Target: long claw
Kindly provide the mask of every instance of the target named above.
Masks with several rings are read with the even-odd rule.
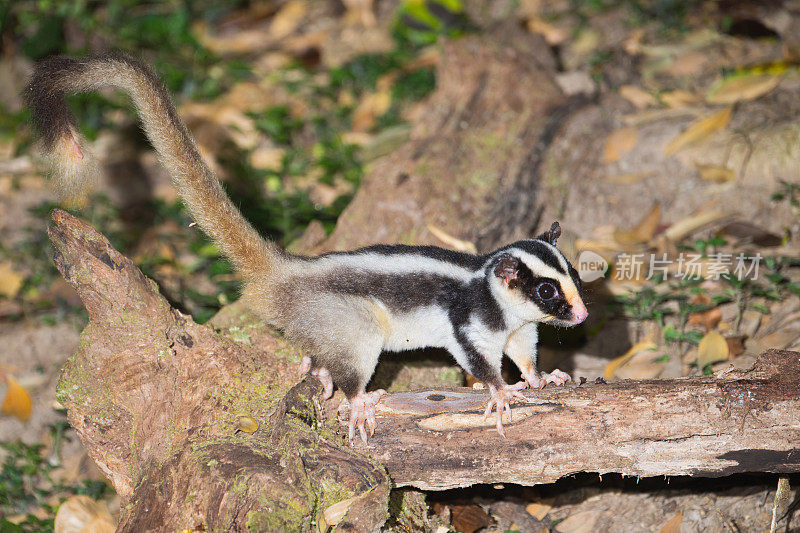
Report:
[[[300,370],[299,370],[301,375],[304,374],[308,373],[311,368],[312,364],[312,359],[308,356],[303,356],[301,362]]]
[[[498,434],[499,434],[504,438],[506,438],[506,436],[503,425],[502,424],[502,418],[501,411],[497,411],[497,419],[496,426]]]
[[[490,399],[485,410],[484,415],[484,421],[488,419],[488,418],[491,413],[494,402],[494,400]]]
[[[365,423],[363,419],[358,423],[358,427],[361,439],[365,445],[366,443],[367,445],[367,437],[365,427]]]
[[[351,443],[354,441],[356,426],[362,441],[366,444],[368,440],[367,433],[367,429],[369,432],[369,437],[373,436],[377,425],[375,417],[375,409],[381,398],[386,393],[383,389],[369,393],[361,392],[349,399],[351,408],[348,437]]]
[[[484,420],[487,420],[494,407],[495,410],[497,432],[505,438],[505,434],[502,417],[504,413],[508,412],[509,421],[513,421],[513,412],[509,400],[516,399],[527,401],[527,398],[519,391],[525,384],[518,383],[514,385],[505,385],[499,389],[493,386],[489,387],[491,396],[487,404],[484,414]]]

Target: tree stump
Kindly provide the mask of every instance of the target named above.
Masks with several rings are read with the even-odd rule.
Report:
[[[301,356],[261,323],[231,327],[226,337],[173,309],[159,293],[156,285],[94,229],[59,209],[54,211],[48,232],[55,247],[55,262],[61,274],[76,288],[91,317],[77,351],[63,368],[57,394],[88,453],[111,481],[124,503],[120,531],[203,529],[208,530],[307,530],[345,515],[338,524],[339,531],[373,531],[387,519],[389,480],[381,465],[352,451],[343,438],[317,423],[321,414],[315,398],[322,386],[314,379],[300,381],[297,369]]]

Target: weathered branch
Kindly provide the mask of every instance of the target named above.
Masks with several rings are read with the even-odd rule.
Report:
[[[527,485],[552,482],[564,476],[580,472],[617,473],[633,476],[687,476],[714,477],[747,472],[800,472],[800,352],[770,350],[760,356],[753,370],[712,377],[583,384],[525,392],[531,403],[512,406],[514,421],[506,424],[506,440],[495,433],[493,416],[484,422],[482,412],[488,398],[486,392],[465,389],[416,391],[385,396],[380,408],[379,429],[367,447],[358,447],[382,462],[395,483],[427,489],[443,489],[472,484],[506,482]]]
[[[151,281],[90,226],[56,209],[49,229],[59,270],[78,291],[91,316],[78,351],[64,367],[58,393],[81,440],[127,504],[120,530],[129,531],[158,526],[170,530],[194,526],[228,530],[255,524],[266,530],[333,519],[332,505],[345,500],[341,529],[372,530],[385,520],[389,483],[383,466],[396,485],[440,489],[484,483],[542,484],[576,472],[615,472],[639,476],[668,475],[719,476],[743,471],[800,472],[800,352],[766,351],[751,371],[715,377],[577,385],[527,392],[532,402],[513,406],[514,421],[507,422],[505,440],[482,418],[487,392],[468,389],[419,391],[386,395],[379,409],[379,427],[369,445],[345,446],[343,437],[324,426],[315,396],[321,389],[315,380],[298,381],[299,353],[257,319],[233,306],[214,320],[222,335],[171,308]],[[260,426],[252,435],[239,431],[243,416]],[[357,453],[364,452],[384,466]]]

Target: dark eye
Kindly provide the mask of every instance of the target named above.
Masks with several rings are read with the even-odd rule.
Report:
[[[539,298],[543,300],[549,300],[555,297],[557,293],[556,287],[552,283],[544,282],[539,284],[536,290],[536,293]]]

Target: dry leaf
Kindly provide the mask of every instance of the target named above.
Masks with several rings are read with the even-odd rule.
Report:
[[[710,104],[732,104],[741,101],[745,101],[754,99],[766,94],[775,88],[779,83],[781,79],[781,75],[766,73],[750,73],[748,74],[733,76],[722,80],[709,90],[706,96],[706,101]]]
[[[607,364],[604,373],[604,379],[611,379],[617,369],[626,363],[635,355],[646,350],[652,350],[656,348],[656,346],[653,342],[647,341],[637,343],[633,346],[624,354],[614,359]]]
[[[660,100],[670,108],[675,109],[697,104],[699,100],[698,96],[685,90],[677,89],[677,90],[670,91],[660,94]]]
[[[714,363],[727,360],[730,353],[727,341],[721,334],[714,330],[711,330],[702,338],[698,346],[698,351],[697,366],[701,368]]]
[[[86,495],[75,495],[66,500],[59,508],[54,521],[54,530],[60,533],[110,533],[116,530],[114,520],[104,503],[95,501]]]
[[[781,236],[777,235],[746,221],[734,221],[722,227],[720,231],[723,235],[750,242],[759,246],[770,247],[779,246],[783,242]]]
[[[479,529],[489,526],[493,521],[489,515],[479,506],[474,504],[467,505],[451,505],[451,523],[456,530],[463,533],[473,533]]]
[[[739,335],[737,336],[727,337],[726,341],[728,345],[730,356],[733,357],[737,356],[745,352],[745,345],[746,335]]]
[[[368,94],[364,97],[356,108],[353,113],[352,126],[352,130],[358,132],[362,132],[370,130],[375,123],[376,119],[388,111],[391,104],[391,93],[389,89]]]
[[[12,269],[11,264],[7,262],[0,263],[0,296],[5,296],[11,298],[15,297],[18,293],[24,281],[24,276]]]
[[[670,242],[678,242],[695,231],[709,224],[725,218],[727,214],[720,211],[712,210],[710,211],[701,211],[683,219],[673,224],[664,231],[664,235]]]
[[[639,55],[642,51],[642,43],[645,33],[644,28],[636,28],[630,33],[623,43],[623,48],[627,54],[634,56]]]
[[[704,71],[706,66],[709,62],[708,54],[703,51],[697,50],[690,50],[680,54],[672,60],[672,64],[667,67],[663,72],[674,77],[689,77],[698,75]]]
[[[255,168],[261,170],[270,170],[279,171],[283,165],[283,158],[285,154],[284,149],[268,146],[256,148],[250,155],[249,158],[250,165]]]
[[[733,181],[736,179],[735,173],[730,169],[724,166],[710,165],[695,163],[695,166],[699,173],[701,178],[707,181],[722,183]]]
[[[614,231],[614,238],[621,246],[629,246],[649,242],[653,237],[659,225],[661,214],[661,209],[658,204],[654,204],[650,211],[642,217],[635,227],[631,231],[618,230]]]
[[[305,1],[295,0],[289,0],[274,16],[269,27],[269,32],[272,38],[277,39],[283,38],[294,32],[299,26],[308,9],[309,5]]]
[[[632,127],[626,127],[613,132],[607,137],[604,150],[603,162],[608,163],[615,162],[619,160],[621,156],[633,149],[637,141],[638,135],[637,129]]]
[[[746,342],[747,351],[754,354],[758,354],[770,349],[785,349],[790,345],[798,338],[800,338],[800,329],[796,328],[788,328],[786,329],[781,329],[758,339],[750,340]]]
[[[333,504],[325,509],[323,513],[323,516],[326,526],[336,526],[345,516],[354,502],[358,500],[363,495],[359,494]],[[323,532],[327,528],[322,528]]]
[[[669,519],[660,530],[660,533],[680,533],[682,521],[682,513],[678,513],[678,514]]]
[[[555,530],[559,533],[588,533],[595,531],[594,527],[602,511],[592,510],[588,511],[584,511],[571,515],[561,522],[556,525]]]
[[[30,418],[32,407],[30,396],[24,388],[11,376],[5,376],[8,387],[5,398],[0,408],[0,412],[17,417],[21,421],[25,422]]]
[[[258,422],[251,417],[242,415],[238,417],[237,424],[237,429],[242,431],[246,433],[253,433],[258,430],[259,426]]]
[[[535,17],[528,20],[527,26],[528,31],[542,35],[547,43],[551,46],[557,46],[566,41],[569,36],[569,32],[561,28],[558,28],[538,17]]]
[[[664,151],[665,156],[669,157],[689,145],[704,141],[714,133],[723,129],[727,126],[730,121],[732,113],[732,108],[728,107],[717,112],[705,117],[692,122],[686,130],[669,142]]]
[[[469,241],[459,239],[428,223],[427,229],[437,238],[447,245],[457,250],[475,254],[477,253],[477,248],[475,244]]]
[[[656,171],[638,171],[640,172],[627,173],[613,176],[609,176],[605,178],[607,182],[618,184],[630,184],[638,182],[645,178],[656,174]]]
[[[553,506],[538,502],[534,502],[526,506],[526,511],[532,516],[538,520],[543,520],[545,516],[549,513]]]
[[[625,85],[619,88],[619,94],[640,110],[650,106],[656,106],[658,102],[652,94],[636,86],[630,85]]]
[[[688,323],[690,325],[701,325],[708,331],[714,329],[718,325],[722,318],[722,311],[718,308],[714,308],[705,312],[693,314],[689,316]]]

